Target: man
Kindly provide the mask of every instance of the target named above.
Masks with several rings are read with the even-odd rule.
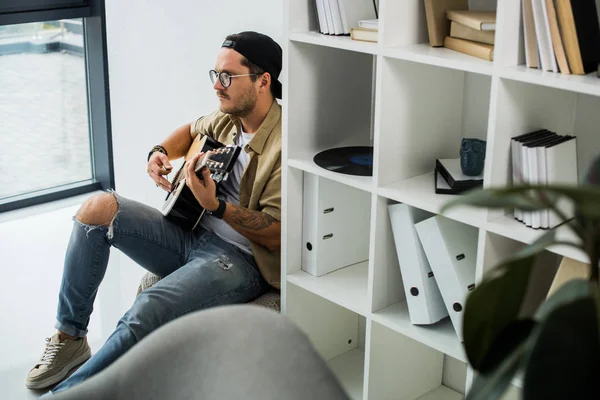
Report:
[[[209,135],[221,143],[240,145],[242,150],[229,179],[220,185],[222,198],[217,198],[216,186],[206,168],[201,181],[192,171],[199,154],[186,164],[186,183],[202,207],[209,212],[194,231],[184,229],[165,218],[158,210],[120,196],[113,192],[96,195],[85,202],[76,214],[72,233],[66,255],[57,314],[57,333],[46,340],[46,347],[40,361],[27,375],[26,386],[32,389],[47,388],[64,379],[70,370],[88,360],[74,374],[54,388],[53,392],[63,391],[104,369],[152,331],[172,320],[193,311],[221,305],[247,302],[263,294],[270,286],[279,287],[280,273],[281,133],[281,109],[275,98],[281,98],[281,84],[277,79],[282,67],[282,50],[270,37],[254,32],[243,32],[226,37],[210,75],[220,102],[220,110],[177,129],[149,153],[147,171],[157,186],[169,191],[172,186],[164,176],[172,169],[170,161],[183,157],[197,135]],[[161,281],[140,294],[101,349],[92,357],[85,337],[96,294],[106,269],[111,245],[116,247],[146,269],[162,277]]]

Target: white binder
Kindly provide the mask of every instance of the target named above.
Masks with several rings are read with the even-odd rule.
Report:
[[[415,229],[415,224],[433,216],[431,213],[403,204],[390,204],[388,207],[391,225],[403,282],[411,323],[417,325],[433,324],[448,316],[447,310],[441,296],[438,286]]]
[[[303,208],[303,240],[301,269],[314,276],[320,276],[350,265],[368,260],[369,244],[371,197],[370,193],[308,173],[304,173]]]
[[[415,225],[418,235],[439,287],[443,299],[454,327],[460,340],[464,340],[462,328],[464,307],[468,292],[475,288],[475,275],[478,229],[440,216],[435,216]]]

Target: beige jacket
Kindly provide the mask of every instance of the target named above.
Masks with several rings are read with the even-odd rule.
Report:
[[[281,121],[281,105],[274,101],[265,119],[247,146],[242,150],[250,155],[250,160],[241,178],[240,185],[240,207],[263,212],[280,221],[281,217],[281,138],[282,134]],[[199,134],[207,135],[224,144],[229,145],[234,144],[234,138],[241,133],[241,124],[238,118],[233,117],[220,111],[216,111],[208,116],[202,117],[190,126],[193,139]],[[251,249],[260,271],[265,280],[274,287],[280,288],[280,250],[272,251],[257,243],[250,241]]]

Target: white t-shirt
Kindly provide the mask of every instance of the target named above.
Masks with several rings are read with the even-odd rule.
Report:
[[[234,166],[227,180],[221,183],[219,190],[221,196],[223,196],[226,202],[239,206],[240,180],[250,159],[250,155],[246,153],[245,148],[252,138],[254,134],[249,134],[242,131],[240,135],[236,135],[235,144],[242,148]],[[205,229],[213,232],[224,240],[236,246],[249,254],[252,254],[249,240],[237,232],[226,222],[211,215],[205,213],[200,222],[200,226]]]

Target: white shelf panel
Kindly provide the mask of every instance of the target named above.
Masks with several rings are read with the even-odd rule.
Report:
[[[378,51],[378,47],[377,43],[366,42],[353,40],[348,36],[337,36],[325,35],[318,32],[296,32],[294,33],[290,33],[289,37],[291,41],[305,43],[322,46],[358,52],[376,55]]]
[[[487,231],[527,244],[531,244],[542,235],[546,232],[546,230],[529,228],[524,224],[514,219],[510,213],[499,218],[486,223],[485,228]],[[585,253],[579,250],[569,246],[550,246],[548,250],[554,253],[571,258],[584,263],[589,263],[589,259]],[[559,228],[556,237],[562,241],[568,241],[578,243],[579,241],[575,235],[567,228]]]
[[[424,395],[417,398],[417,400],[463,400],[465,396],[442,385]]]
[[[359,348],[356,348],[328,361],[327,364],[334,374],[339,380],[341,385],[353,400],[362,400],[363,396],[364,366],[365,353],[363,349]]]
[[[466,356],[462,344],[459,340],[449,318],[447,318],[435,324],[427,326],[416,326],[411,323],[406,302],[398,302],[372,314],[372,320],[378,323],[415,340],[436,350],[449,355],[454,358],[463,362],[467,362]]]
[[[438,214],[442,206],[451,200],[455,199],[457,195],[450,195],[436,194],[434,187],[434,172],[421,175],[378,188],[376,191],[378,195],[422,209],[433,213]],[[446,217],[478,228],[482,227],[485,223],[487,212],[483,209],[461,206],[449,210],[443,214]]]
[[[464,71],[487,75],[492,75],[494,70],[494,66],[493,62],[487,61],[449,49],[441,47],[435,48],[429,46],[429,44],[423,43],[409,46],[396,46],[384,47],[382,51],[382,55],[387,57],[421,63]]]
[[[339,173],[327,170],[317,165],[313,160],[314,155],[298,157],[287,160],[288,166],[316,175],[365,191],[372,192],[373,188],[373,181],[372,177],[357,176]]]
[[[560,74],[522,66],[517,66],[513,67],[508,67],[500,68],[498,72],[500,77],[518,81],[528,83],[585,94],[596,96],[600,96],[600,78],[597,77],[595,72],[587,75]]]
[[[367,295],[368,269],[368,261],[364,261],[338,270],[322,276],[316,277],[301,270],[288,275],[287,281],[345,308],[363,316],[367,315],[368,306]]]

